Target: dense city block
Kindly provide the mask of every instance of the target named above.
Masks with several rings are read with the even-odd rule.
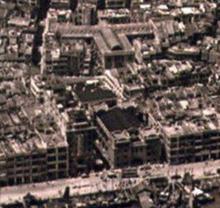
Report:
[[[220,2],[216,0],[161,0],[157,1],[143,0],[0,0],[0,207],[4,208],[101,207],[141,207],[158,208],[167,207],[192,208],[203,207],[203,203],[215,201],[213,197],[207,189],[207,184],[220,185]]]

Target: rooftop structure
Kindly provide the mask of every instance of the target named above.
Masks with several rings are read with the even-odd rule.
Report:
[[[121,0],[38,0],[0,0],[0,186],[37,182],[77,176],[81,175],[85,178],[90,171],[97,171],[108,169],[135,167],[147,163],[159,163],[176,164],[203,161],[220,158],[219,140],[220,136],[220,107],[219,103],[220,83],[220,42],[219,3],[213,0],[206,1],[166,0],[155,1]],[[142,193],[139,198],[143,203],[148,194]],[[127,170],[127,176],[133,171]]]
[[[97,113],[97,121],[99,129],[100,139],[96,144],[109,163],[111,167],[122,167],[139,165],[148,162],[155,162],[160,160],[161,149],[160,136],[156,129],[152,128],[148,120],[148,115],[140,111],[132,105],[127,107],[115,107],[105,112],[101,111]]]

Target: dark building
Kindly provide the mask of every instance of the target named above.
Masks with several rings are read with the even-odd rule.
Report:
[[[138,165],[148,162],[158,162],[160,159],[161,146],[160,141],[160,136],[154,129],[149,126],[148,115],[139,112],[135,107],[132,106],[128,107],[120,108],[115,106],[107,111],[99,112],[96,119],[99,131],[100,136],[100,140],[96,144],[99,149],[108,162],[111,167],[114,168],[124,167]]]

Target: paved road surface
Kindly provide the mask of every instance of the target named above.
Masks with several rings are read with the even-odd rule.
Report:
[[[147,171],[153,175],[165,175],[169,177],[170,177],[176,174],[183,176],[186,172],[189,172],[193,174],[195,178],[203,177],[205,173],[206,174],[216,173],[217,169],[220,168],[220,160],[216,160],[216,161],[203,162],[186,164],[178,165],[155,165],[151,166],[151,169]],[[144,171],[139,171],[139,175],[143,176],[146,172]]]
[[[142,179],[118,179],[116,178],[103,181],[100,177],[94,176],[87,178],[80,178],[64,179],[50,182],[33,184],[24,185],[9,187],[5,187],[0,189],[0,204],[4,203],[8,203],[12,202],[16,200],[20,201],[27,193],[30,193],[37,197],[42,199],[53,198],[57,197],[62,196],[66,187],[69,186],[70,188],[70,192],[71,196],[78,195],[82,195],[91,193],[95,193],[103,191],[104,192],[128,187],[132,184],[138,183]]]
[[[108,179],[107,181],[103,181],[99,176],[92,175],[88,178],[79,178],[66,179],[58,180],[50,182],[34,184],[23,185],[10,187],[6,187],[0,188],[0,204],[5,203],[12,202],[16,200],[20,200],[29,192],[38,197],[43,199],[56,197],[60,196],[64,193],[65,187],[69,186],[71,195],[80,195],[97,192],[104,191],[116,190],[125,187],[129,185],[129,180],[133,183],[137,183],[144,179],[142,177],[134,179]],[[196,178],[201,177],[206,173],[216,173],[216,169],[220,167],[220,160],[216,160],[218,161],[213,161],[197,163],[193,163],[184,165],[168,166],[170,165],[157,165],[151,166],[151,170],[148,171],[153,175],[164,175],[170,177],[176,173],[183,176],[185,172],[191,172]],[[142,176],[146,175],[146,171],[139,171],[139,175]]]

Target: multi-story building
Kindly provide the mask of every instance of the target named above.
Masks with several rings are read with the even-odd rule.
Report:
[[[105,0],[105,8],[110,9],[116,9],[125,8],[127,5],[127,0]]]
[[[39,6],[40,0],[10,0],[7,2],[15,3],[20,6],[26,6],[26,5],[34,7]]]
[[[174,164],[194,162],[203,161],[212,159],[216,159],[220,158],[220,149],[218,144],[220,140],[220,135],[219,130],[209,128],[201,130],[194,124],[187,124],[186,123],[187,127],[183,126],[178,126],[172,127],[168,126],[163,128],[164,134],[165,144],[167,156],[167,160],[170,164]]]
[[[125,34],[122,34],[118,35],[112,30],[108,28],[106,28],[101,31],[101,32],[96,34],[94,38],[95,44],[97,48],[97,55],[98,59],[102,65],[105,69],[120,68],[125,67],[126,63],[131,62],[134,60],[134,51],[132,48],[130,43],[127,38]]]
[[[0,172],[0,185],[10,185],[21,184],[26,183],[39,182],[47,180],[51,180],[68,177],[68,148],[67,143],[61,143],[59,138],[52,137],[54,144],[47,145],[51,139],[49,136],[43,140],[37,134],[36,136],[34,133],[26,138],[15,138],[20,136],[11,134],[3,139],[1,138],[1,145],[0,163],[1,167]],[[25,143],[22,139],[28,139]],[[56,142],[60,142],[58,146]],[[10,141],[3,141],[8,140]]]
[[[215,100],[213,103],[207,100],[208,99],[197,90],[193,91],[192,90],[190,91],[183,90],[180,96],[181,91],[177,91],[171,96],[172,92],[164,93],[164,95],[156,101],[152,101],[155,103],[151,107],[152,115],[155,119],[155,123],[160,127],[160,131],[163,138],[168,163],[175,164],[193,162],[202,161],[210,159],[216,159],[220,157],[220,147],[218,144],[220,140],[220,132],[219,125],[220,119],[218,110],[215,106]]]
[[[73,85],[73,90],[74,94],[79,102],[83,104],[85,106],[91,106],[100,104],[104,103],[110,106],[112,106],[116,105],[117,101],[117,97],[115,93],[107,83],[103,80],[99,80],[93,79],[82,82],[79,82]]]
[[[66,139],[60,132],[54,119],[43,111],[40,104],[34,100],[32,96],[27,96],[26,92],[24,88],[25,82],[22,84],[23,80],[14,74],[14,77],[4,77],[8,79],[1,82],[0,91],[1,102],[0,103],[0,115],[1,119],[0,124],[0,185],[12,185],[26,183],[37,182],[54,179],[68,177],[69,173],[68,156],[68,144]],[[24,71],[24,66],[20,69]]]
[[[162,148],[165,147],[166,159],[169,164],[186,163],[220,158],[219,101],[219,56],[220,52],[218,35],[220,34],[219,28],[217,3],[210,1],[201,1],[187,2],[165,1],[159,2],[131,0],[16,0],[2,0],[0,8],[0,24],[1,28],[0,41],[0,179],[1,185],[10,185],[63,178],[69,175],[74,176],[81,172],[89,170],[96,159],[104,157],[112,168],[134,166],[149,162],[154,163],[161,162]],[[30,59],[34,60],[38,46],[41,52],[41,75],[37,68],[31,68]],[[43,36],[41,39],[41,30],[44,26]],[[10,62],[15,62],[12,68]],[[39,8],[32,8],[39,4]],[[100,155],[96,154],[98,148]],[[128,9],[131,2],[132,8]]]
[[[97,18],[97,10],[96,5],[87,3],[88,4],[82,3],[84,4],[78,4],[78,6],[75,14],[75,21],[77,25],[93,25],[97,24],[98,19]]]
[[[131,19],[131,14],[129,10],[127,9],[122,9],[118,11],[116,10],[108,9],[110,10],[100,10],[98,13],[98,17],[101,23],[102,22],[106,22],[110,24],[123,24],[130,23]]]
[[[53,116],[63,136],[67,138],[69,150],[69,173],[73,176],[77,174],[78,172],[87,170],[90,159],[91,159],[95,149],[94,144],[97,138],[96,127],[93,121],[92,108],[96,105],[105,104],[111,106],[116,104],[117,100],[116,96],[101,80],[85,78],[81,80],[72,78],[55,78],[53,79],[51,75],[46,81],[44,86],[35,83],[36,79],[32,80],[34,84],[32,88],[33,93],[37,96],[40,94],[38,92],[47,89],[47,93],[43,95],[44,98],[46,111]]]
[[[7,20],[7,18],[9,10],[6,6],[3,5],[3,7],[1,4],[0,9],[0,15],[1,13],[0,18],[0,25],[2,28],[6,26]]]
[[[97,147],[101,152],[108,162],[111,168],[115,168],[139,165],[149,162],[160,162],[161,150],[160,136],[158,132],[149,125],[148,116],[147,114],[139,112],[134,106],[129,106],[127,107],[114,107],[104,112],[98,112],[96,120],[99,132],[100,138],[96,143]]]
[[[91,165],[92,154],[94,150],[94,144],[97,137],[96,130],[96,128],[93,123],[91,119],[85,111],[85,109],[78,109],[76,110],[68,111],[67,114],[68,115],[67,128],[66,132],[69,148],[69,162],[70,170],[69,172],[71,176],[75,176],[77,173],[81,172],[88,171],[88,165]]]
[[[59,178],[63,178],[68,177],[69,173],[68,156],[68,146],[67,142],[64,137],[52,128],[53,124],[51,119],[51,126],[47,128],[44,122],[32,120],[35,125],[31,127],[29,123],[25,124],[23,120],[23,125],[19,119],[21,112],[17,114],[15,112],[8,115],[4,113],[5,121],[5,126],[16,121],[18,126],[11,125],[13,126],[6,128],[0,130],[2,133],[0,139],[0,185],[11,185],[43,181],[48,180],[53,180]]]
[[[69,9],[71,5],[71,0],[51,0],[50,3],[51,8],[62,9]]]
[[[79,75],[82,68],[84,62],[85,50],[85,46],[83,41],[79,41],[63,40],[61,46],[59,47],[49,47],[46,52],[46,66],[44,70],[46,74],[51,73],[57,74],[60,75]]]

